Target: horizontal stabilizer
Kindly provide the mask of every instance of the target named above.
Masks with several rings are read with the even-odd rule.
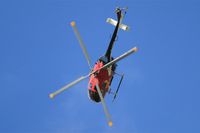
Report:
[[[111,18],[107,18],[106,22],[107,22],[115,26],[117,25],[117,21]],[[127,25],[121,24],[120,23],[119,28],[120,28],[126,31],[130,29]]]

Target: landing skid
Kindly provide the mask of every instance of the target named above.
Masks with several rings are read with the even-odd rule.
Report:
[[[122,82],[124,77],[124,74],[120,74],[115,72],[115,74],[121,77],[117,88],[115,92],[112,92],[110,87],[110,89],[109,89],[108,93],[114,95],[112,102],[114,102],[115,99],[117,95]]]

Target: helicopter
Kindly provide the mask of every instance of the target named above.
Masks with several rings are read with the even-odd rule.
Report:
[[[104,55],[97,60],[93,68],[91,66],[91,62],[88,53],[81,37],[80,34],[77,29],[76,24],[73,20],[71,23],[71,25],[78,40],[83,52],[88,64],[90,71],[88,75],[82,76],[79,78],[68,84],[56,91],[48,95],[52,99],[59,94],[78,83],[83,80],[87,78],[89,78],[88,89],[88,95],[90,99],[91,100],[97,103],[101,102],[108,122],[108,125],[112,127],[113,123],[111,119],[111,115],[110,115],[105,102],[104,98],[107,93],[111,93],[114,94],[113,102],[116,97],[123,79],[124,75],[125,74],[120,74],[116,73],[116,69],[117,65],[116,63],[128,56],[137,51],[139,49],[136,47],[134,47],[129,50],[116,58],[113,58],[111,54],[114,43],[115,43],[118,31],[120,29],[127,31],[129,30],[129,26],[126,25],[121,23],[124,16],[126,14],[127,8],[119,8],[117,7],[115,11],[115,12],[117,16],[117,20],[115,20],[111,18],[107,18],[106,22],[107,22],[111,24],[116,27],[115,28],[111,38],[110,42],[106,51]],[[121,76],[118,86],[115,92],[116,93],[112,93],[110,87],[115,74]]]

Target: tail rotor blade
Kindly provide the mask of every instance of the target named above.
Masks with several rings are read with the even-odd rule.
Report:
[[[79,32],[78,31],[76,25],[74,21],[73,22],[72,20],[71,25],[77,38],[82,49],[88,64],[91,71],[91,65],[89,56],[85,46]]]
[[[85,75],[87,76],[83,76],[72,82],[68,84],[56,91],[50,94],[49,95],[50,98],[52,99],[56,96],[69,88],[83,80],[87,78],[89,75]]]
[[[102,105],[103,105],[103,107],[108,123],[108,125],[111,126],[113,125],[111,118],[111,115],[109,113],[106,105],[103,97],[99,87],[98,82],[96,85],[97,91],[100,97]]]

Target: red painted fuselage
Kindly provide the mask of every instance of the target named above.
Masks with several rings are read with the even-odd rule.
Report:
[[[100,102],[101,101],[97,91],[96,85],[98,84],[99,87],[101,91],[103,97],[105,96],[108,91],[112,81],[114,72],[115,72],[116,64],[114,64],[104,69],[98,70],[107,63],[111,61],[113,59],[111,55],[111,52],[116,38],[120,23],[121,15],[121,10],[117,8],[116,12],[117,14],[117,18],[118,20],[114,31],[110,42],[106,52],[104,56],[99,59],[96,63],[93,69],[93,71],[100,70],[90,76],[90,78],[88,86],[88,90],[90,99],[96,102]]]
[[[96,85],[97,83],[99,87],[103,96],[104,97],[108,91],[112,81],[113,75],[114,71],[113,73],[113,69],[112,67],[114,66],[111,66],[107,68],[99,70],[101,67],[105,65],[103,61],[98,60],[95,64],[93,70],[93,71],[100,70],[96,72],[98,73],[96,73],[91,75],[89,81],[88,87],[89,95],[90,99],[96,102],[100,102],[100,98],[97,91]]]

